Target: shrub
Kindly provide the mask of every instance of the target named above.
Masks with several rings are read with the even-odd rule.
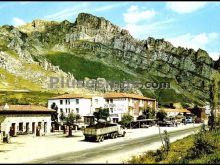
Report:
[[[198,158],[202,156],[203,155],[210,154],[214,152],[212,151],[216,148],[215,145],[215,141],[213,141],[211,137],[209,138],[210,135],[206,132],[199,132],[194,138],[194,143],[192,149],[189,151],[187,156],[186,157],[186,158],[191,159]]]
[[[134,119],[134,117],[129,114],[126,114],[122,116],[121,125],[122,123],[125,127],[126,126],[131,123]]]

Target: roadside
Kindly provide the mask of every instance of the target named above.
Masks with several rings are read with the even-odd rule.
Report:
[[[116,143],[121,142],[132,139],[158,134],[158,127],[154,126],[149,128],[132,129],[128,129],[125,137],[114,139],[105,140],[105,141],[101,143],[89,142],[84,142],[84,137],[81,131],[75,132],[73,137],[69,138],[62,134],[63,133],[54,135],[38,137],[31,135],[25,135],[14,138],[11,139],[12,143],[10,144],[1,144],[1,150],[5,150],[5,152],[0,152],[0,163],[19,163],[28,162],[37,159],[39,159],[55,155],[67,153],[71,152],[84,150]],[[161,127],[162,134],[165,129],[169,132],[173,131],[182,130],[193,127],[193,124],[189,124],[185,125],[181,125],[177,127]],[[194,124],[195,128],[201,125],[199,124]]]
[[[146,152],[150,150],[155,150],[160,148],[161,146],[162,145],[160,139],[159,141],[148,143],[145,144],[140,147],[140,146],[131,150],[128,150],[123,152],[119,152],[112,154],[104,155],[98,159],[93,159],[92,161],[86,162],[85,161],[82,163],[125,163],[133,157],[131,156],[136,156],[141,155]],[[186,133],[184,133],[180,135],[174,137],[170,137],[170,141],[171,143],[177,140],[181,139],[190,135],[194,133],[194,131],[192,130],[190,130]]]

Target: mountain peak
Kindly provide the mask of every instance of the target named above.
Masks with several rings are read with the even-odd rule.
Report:
[[[118,26],[113,24],[108,20],[106,20],[106,19],[102,17],[98,17],[88,13],[82,13],[78,14],[78,15],[76,19],[76,22],[75,23],[80,26],[81,24],[81,26],[85,26],[92,29],[99,29],[106,30],[108,32],[117,32],[115,33],[119,32],[119,33],[121,32],[121,28]]]
[[[40,32],[44,31],[46,26],[52,25],[59,24],[58,22],[54,21],[50,21],[38,19],[33,20],[31,23],[28,23],[24,25],[18,27],[19,30],[23,32],[28,33],[35,31],[39,31]]]

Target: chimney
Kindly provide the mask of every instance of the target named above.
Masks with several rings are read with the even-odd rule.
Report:
[[[4,110],[8,110],[9,109],[9,105],[6,103],[3,109]]]

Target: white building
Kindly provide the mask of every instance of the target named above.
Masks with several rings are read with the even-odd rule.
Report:
[[[79,114],[82,118],[87,115],[93,113],[91,110],[92,102],[92,97],[90,96],[78,94],[66,94],[59,96],[48,99],[48,108],[52,108],[52,105],[55,104],[58,108],[58,122],[61,122],[60,117],[62,113],[66,116],[70,113],[73,112]]]
[[[39,131],[41,135],[44,134],[49,133],[51,130],[51,115],[54,111],[55,110],[48,109],[45,107],[33,105],[7,105],[7,104],[4,106],[0,106],[0,120],[1,132],[6,135],[9,134],[12,136],[17,136],[15,135],[23,134],[36,133],[37,129],[41,130]]]
[[[134,120],[136,120],[138,116],[142,115],[143,110],[144,110],[148,107],[155,111],[157,107],[157,104],[155,99],[145,97],[140,95],[135,94],[121,93],[111,92],[105,94],[104,97],[106,101],[106,103],[104,106],[104,107],[109,109],[110,114],[110,118],[112,122],[117,122],[121,121],[123,115],[128,113],[129,114],[134,117]]]
[[[93,112],[97,111],[101,108],[104,108],[104,106],[106,103],[106,101],[104,97],[102,96],[93,96],[92,99],[91,112]]]
[[[136,118],[140,115],[142,114],[142,110],[148,108],[146,107],[150,107],[154,110],[155,110],[157,105],[155,99],[147,98],[143,96],[134,94],[122,93],[108,92],[110,93],[107,93],[102,96],[96,96],[77,94],[66,94],[59,96],[51,98],[48,101],[48,108],[52,108],[52,104],[53,106],[55,103],[58,108],[58,122],[62,122],[59,118],[62,112],[66,115],[67,115],[71,112],[78,113],[82,118],[82,119],[85,123],[89,123],[91,118],[93,117],[93,113],[97,111],[101,108],[105,108],[109,109],[110,116],[110,120],[113,122],[119,122],[124,114],[128,113]],[[88,117],[88,122],[87,120]]]

